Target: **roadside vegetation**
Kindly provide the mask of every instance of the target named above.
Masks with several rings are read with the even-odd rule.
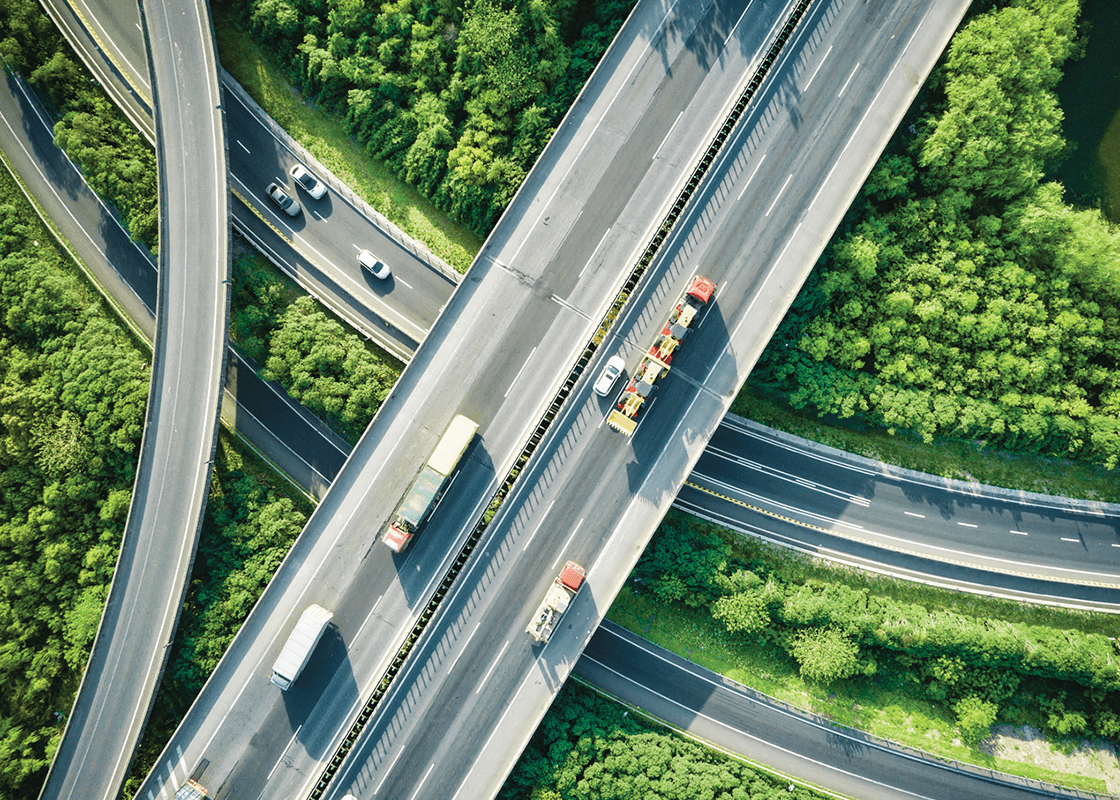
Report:
[[[0,175],[0,369],[0,686],[0,798],[35,796],[65,717],[69,710],[101,616],[129,507],[150,377],[146,356],[55,247],[52,239],[5,169]]]
[[[284,78],[283,61],[253,38],[236,3],[225,0],[212,6],[221,64],[272,118],[348,187],[406,234],[424,243],[430,251],[460,273],[465,273],[481,247],[483,239],[456,222],[412,186],[403,181],[386,165],[368,155],[363,145],[349,134],[345,120],[307,99]]]
[[[345,122],[346,130],[370,155],[481,238],[488,233],[516,191],[633,5],[632,0],[558,0],[549,3],[440,0],[434,3],[386,2],[361,5],[333,0],[227,0],[229,19],[249,28],[264,49],[275,54],[284,75],[312,103]],[[265,102],[284,92],[277,87],[257,99],[271,114],[274,108]],[[238,74],[252,92],[252,69]]]
[[[499,794],[501,800],[589,800],[613,799],[658,800],[812,800],[830,796],[776,777],[755,766],[705,747],[647,719],[571,680],[562,689]]]
[[[22,72],[39,93],[53,116],[55,141],[79,168],[94,191],[118,211],[120,220],[133,239],[146,245],[154,254],[158,249],[158,199],[155,152],[91,79],[57,29],[35,0],[1,0],[0,5],[0,55],[8,68]]]
[[[1062,185],[1045,179],[1067,148],[1061,132],[1062,113],[1054,92],[1064,61],[1078,53],[1077,0],[1020,0],[974,15],[956,35],[912,114],[870,176],[852,209],[755,369],[753,379],[783,392],[795,409],[862,422],[892,434],[913,435],[929,445],[939,437],[976,441],[1013,451],[1083,459],[1112,469],[1120,458],[1120,231],[1095,210],[1078,210],[1064,203]]]
[[[53,239],[6,171],[1,171],[0,182],[0,388],[0,610],[0,799],[37,795],[75,695],[96,632],[115,567],[132,492],[150,378],[149,356],[66,257],[54,248]],[[221,434],[200,545],[179,631],[138,763],[154,758],[303,527],[311,508],[304,497],[228,434]]]
[[[1038,779],[1104,792],[1102,780],[1071,774],[1056,774],[1038,766],[993,757],[982,746],[994,724],[1029,725],[1071,745],[1082,737],[1120,743],[1120,656],[1115,639],[1119,622],[1111,615],[1082,613],[980,597],[854,571],[765,544],[703,522],[680,512],[670,511],[609,613],[611,619],[679,654],[757,690],[839,722],[935,754]]]
[[[353,445],[359,439],[403,370],[403,364],[338,320],[255,251],[238,246],[233,259],[233,298],[231,314],[231,336],[239,351],[260,366],[259,373],[265,380],[276,380],[286,392]]]
[[[1044,176],[1061,154],[1060,111],[1050,98],[1063,61],[1076,51],[1074,0],[1023,0],[974,17],[959,34],[919,108],[887,152],[759,366],[762,385],[795,407],[930,443],[944,437],[1114,466],[1120,456],[1115,325],[1120,281],[1116,232],[1094,212],[1071,209]],[[1112,620],[982,600],[835,570],[728,536],[672,513],[611,613],[648,637],[668,636],[694,661],[718,647],[735,679],[842,721],[938,753],[1015,772],[978,749],[992,723],[1032,724],[1057,736],[1120,737],[1120,681]],[[308,102],[270,76],[267,58],[249,62],[269,111],[284,107],[312,153],[384,211],[460,270],[473,258],[479,240],[457,234],[431,244],[441,220],[399,184],[389,188],[370,155],[482,237],[496,220],[631,6],[627,3],[412,5],[406,2],[370,7],[305,0],[256,0],[228,6],[222,36],[246,19]],[[95,295],[72,274],[9,181],[0,181],[0,436],[6,485],[0,531],[0,798],[36,794],[96,632],[127,513],[148,383],[146,356],[107,316]],[[134,790],[299,532],[309,511],[306,501],[223,434],[190,595],[130,786]],[[789,797],[785,787],[626,715],[615,705],[573,686],[562,694],[506,788],[509,797],[640,796]],[[250,258],[238,258],[234,331],[240,345],[348,438],[362,430],[400,368],[341,335],[336,323]],[[76,91],[82,74],[33,0],[0,0],[0,53],[50,97],[59,120],[56,133],[99,191],[119,208],[133,236],[157,248],[152,153],[107,103]],[[319,128],[321,113],[345,117],[343,130]],[[1031,774],[1100,791],[1098,782]]]

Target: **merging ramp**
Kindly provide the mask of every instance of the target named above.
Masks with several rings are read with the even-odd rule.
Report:
[[[228,215],[225,144],[214,48],[206,4],[201,3],[169,9],[155,4],[147,8],[153,72],[157,77],[156,126],[160,176],[161,257],[151,386],[139,465],[116,571],[92,653],[41,797],[113,800],[119,793],[150,710],[175,631],[202,522],[217,431],[228,315]]]

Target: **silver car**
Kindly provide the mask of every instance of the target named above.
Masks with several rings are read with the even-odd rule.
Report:
[[[294,217],[301,213],[301,207],[297,201],[286,192],[276,183],[274,182],[269,184],[266,190],[269,197],[289,216]]]
[[[385,279],[391,276],[390,267],[375,256],[368,250],[361,250],[358,256],[358,262],[361,268],[369,272],[379,279]]]
[[[308,193],[311,198],[317,200],[322,198],[326,192],[326,185],[303,166],[298,164],[290,169],[289,173],[293,180]]]

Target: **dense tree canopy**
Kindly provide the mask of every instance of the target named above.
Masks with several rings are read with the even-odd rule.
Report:
[[[856,415],[893,431],[912,430],[928,441],[943,435],[990,440],[1017,449],[1086,456],[1115,467],[1120,453],[1120,231],[1094,210],[1076,210],[1064,204],[1061,185],[1042,180],[1066,146],[1061,134],[1062,113],[1053,90],[1064,62],[1076,49],[1077,0],[1026,0],[974,16],[955,36],[919,111],[869,177],[845,230],[834,240],[765,354],[755,377],[787,389],[794,405],[844,417]]]
[[[61,732],[59,713],[66,714],[99,623],[127,515],[150,375],[144,357],[119,327],[107,318],[99,302],[66,268],[38,220],[5,172],[0,177],[0,419],[0,686],[0,797],[27,796],[48,761],[51,744]]]
[[[506,800],[679,800],[808,800],[822,796],[806,788],[775,779],[733,759],[659,728],[642,722],[619,705],[569,681],[561,691],[498,796]]]
[[[245,10],[256,35],[288,61],[291,78],[321,105],[340,113],[366,149],[477,234],[485,235],[509,202],[633,4],[631,0],[451,0],[360,3],[349,0],[247,0]]]

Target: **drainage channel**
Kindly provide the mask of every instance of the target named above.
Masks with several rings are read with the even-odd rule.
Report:
[[[624,303],[637,286],[673,227],[696,192],[714,161],[808,9],[813,0],[799,0],[777,37],[726,118],[617,295],[615,300],[597,331],[587,344],[525,445],[485,511],[447,572],[326,767],[308,800],[320,800],[365,727],[413,648],[474,551],[487,527],[579,380]]]

